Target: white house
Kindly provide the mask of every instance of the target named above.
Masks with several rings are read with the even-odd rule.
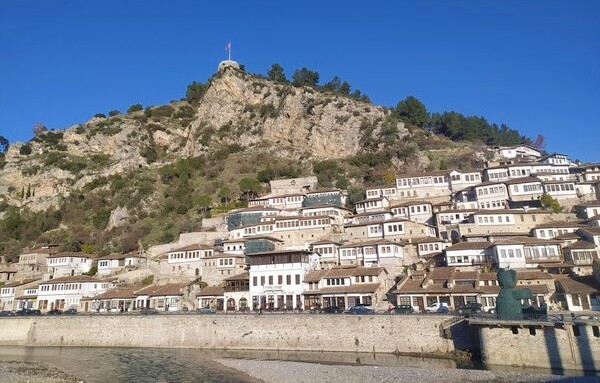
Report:
[[[557,299],[562,305],[564,309],[571,311],[587,311],[591,310],[596,311],[600,310],[600,284],[594,276],[573,277],[557,276],[556,283],[556,293]]]
[[[27,290],[32,289],[36,290],[40,279],[38,278],[32,278],[30,279],[22,280],[17,282],[13,282],[0,286],[0,310],[12,311],[23,308],[25,306],[19,306],[19,298],[26,294]],[[27,308],[33,308],[31,306]]]
[[[506,185],[501,182],[487,182],[473,187],[474,193],[476,196],[477,204],[479,209],[500,209],[505,208],[509,196]]]
[[[97,259],[97,276],[108,276],[116,273],[120,271],[129,266],[134,266],[140,264],[140,258],[134,253],[130,253],[126,254],[119,254],[101,258]]]
[[[288,310],[302,307],[303,281],[305,276],[309,271],[320,269],[318,254],[307,251],[288,250],[290,251],[281,251],[247,254],[247,262],[249,270],[250,285],[249,289],[252,300],[252,309],[256,310],[260,308],[284,310]]]
[[[329,307],[334,306],[343,310],[359,304],[375,306],[381,302],[389,288],[387,271],[384,267],[339,266],[324,270],[315,270],[308,273],[304,281],[305,308]]]
[[[320,240],[310,244],[310,250],[315,253],[319,254],[320,260],[321,265],[329,264],[330,265],[335,265],[339,264],[339,248],[342,244],[338,242],[330,240]]]
[[[545,193],[557,199],[577,199],[578,197],[576,187],[576,183],[573,181],[543,181],[543,189]]]
[[[298,209],[302,207],[305,196],[304,193],[290,193],[292,194],[272,195],[266,195],[256,199],[250,200],[248,204],[249,207],[258,206],[266,206],[271,207],[277,209]]]
[[[390,203],[390,208],[396,218],[404,218],[413,221],[423,223],[431,224],[433,217],[432,205],[430,201],[410,200],[407,201]]]
[[[388,209],[389,205],[389,200],[385,197],[378,197],[355,202],[355,209],[357,213],[365,213],[383,211]]]
[[[169,251],[164,255],[162,257],[167,259],[168,268],[169,268],[168,272],[172,275],[191,277],[199,277],[202,273],[202,259],[215,255],[215,249],[211,246],[203,244],[194,244]]]
[[[42,282],[40,282],[38,289],[38,303],[37,308],[43,312],[55,309],[65,309],[72,308],[83,309],[80,311],[89,311],[89,308],[83,308],[79,306],[80,302],[83,298],[90,297],[100,294],[109,289],[114,288],[115,284],[114,280],[97,278],[83,275],[73,276],[61,277]]]
[[[64,252],[50,255],[46,258],[48,271],[52,278],[58,278],[68,276],[73,276],[80,275],[89,271],[93,264],[94,258],[88,254],[80,252]]]
[[[250,279],[248,271],[240,274],[224,279],[224,300],[226,311],[245,311],[250,310],[251,302],[251,297],[249,289]]]
[[[543,195],[544,189],[543,191],[541,180],[536,177],[526,177],[522,178],[517,178],[506,181],[504,181],[508,189],[509,198],[513,201],[522,201],[537,200]]]
[[[481,266],[490,261],[492,253],[492,243],[485,241],[479,241],[475,242],[460,242],[449,247],[444,250],[446,262],[447,266],[466,267],[470,269],[476,266]]]

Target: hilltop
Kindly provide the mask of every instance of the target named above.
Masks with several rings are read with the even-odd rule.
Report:
[[[202,216],[244,205],[244,196],[264,192],[268,181],[277,178],[316,174],[322,187],[334,186],[349,190],[350,201],[360,199],[365,185],[393,183],[394,175],[414,171],[452,168],[465,169],[479,167],[485,160],[487,148],[482,142],[454,141],[447,114],[435,116],[441,134],[437,134],[394,109],[374,105],[364,97],[355,97],[332,86],[305,86],[246,73],[237,66],[224,66],[205,83],[190,84],[186,99],[165,105],[144,108],[134,104],[127,113],[112,113],[107,117],[101,114],[81,124],[54,131],[40,129],[30,142],[12,144],[5,154],[4,167],[0,171],[0,215],[2,219],[0,251],[10,256],[16,254],[21,247],[42,241],[63,243],[68,249],[83,248],[101,254],[117,251],[130,251],[141,240],[144,245],[168,242],[181,232],[200,229]]]

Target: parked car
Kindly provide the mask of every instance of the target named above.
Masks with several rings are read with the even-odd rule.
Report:
[[[23,308],[23,309],[16,311],[16,315],[22,316],[26,316],[41,315],[41,311],[36,309],[31,309]]]
[[[415,312],[413,307],[411,306],[413,305],[397,305],[395,308],[390,311],[390,314],[408,314],[413,313]]]
[[[434,303],[430,305],[425,308],[425,312],[430,313],[448,313],[449,309],[447,303],[442,302],[440,303]]]
[[[77,314],[77,309],[75,308],[70,308],[66,310],[63,313],[66,315],[73,315]]]
[[[199,307],[197,311],[198,314],[212,314],[216,313],[216,310],[212,308],[208,307]]]
[[[59,309],[54,309],[50,310],[45,314],[50,315],[59,315],[63,314],[63,311]]]
[[[159,314],[159,313],[158,309],[154,308],[141,308],[140,310],[140,314],[145,315],[152,315]]]
[[[0,317],[15,316],[15,312],[3,310],[1,311],[0,312]]]
[[[358,305],[351,307],[347,312],[348,314],[363,315],[374,314],[374,310],[371,306],[363,305]]]
[[[478,314],[483,312],[484,311],[483,306],[479,303],[473,302],[465,304],[456,307],[456,312],[459,314],[463,315]]]
[[[343,311],[340,307],[334,306],[328,306],[330,307],[322,308],[318,309],[317,312],[323,314],[338,314],[343,313]]]

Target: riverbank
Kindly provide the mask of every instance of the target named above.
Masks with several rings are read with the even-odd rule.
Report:
[[[76,383],[83,381],[76,377],[49,365],[45,363],[38,362],[18,361],[0,361],[0,382],[23,383]]]
[[[438,368],[406,367],[356,366],[323,364],[296,362],[234,359],[217,359],[216,361],[227,367],[232,368],[267,383],[325,382],[330,383],[362,383],[373,382],[384,383],[388,382],[393,383],[403,382],[446,383],[464,382],[469,383],[495,383],[505,382],[520,383],[569,382],[587,383],[598,382],[597,377],[551,375],[541,374],[526,371],[518,372]]]

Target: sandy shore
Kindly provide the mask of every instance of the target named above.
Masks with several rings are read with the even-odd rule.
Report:
[[[524,383],[535,382],[598,382],[600,379],[589,377],[571,377],[539,374],[527,372],[512,372],[434,368],[398,367],[331,365],[295,362],[230,359],[217,359],[218,362],[228,367],[236,369],[267,383],[322,382],[332,383],[401,382],[415,383],[420,382],[446,382],[450,383],[461,382],[520,382]]]
[[[23,383],[71,383],[82,382],[81,380],[58,369],[50,366],[43,363],[37,362],[9,361],[0,361],[0,382]]]

